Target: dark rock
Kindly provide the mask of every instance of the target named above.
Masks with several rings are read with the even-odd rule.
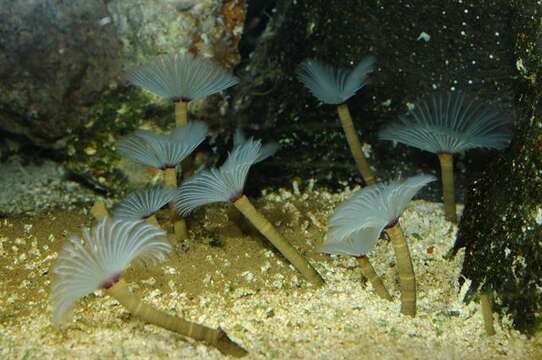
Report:
[[[542,29],[539,22],[541,7],[536,1],[521,1],[513,22],[513,32],[517,35],[516,54],[518,69],[522,76],[518,89],[517,107],[521,123],[510,151],[497,158],[482,176],[468,189],[466,205],[460,225],[455,250],[466,247],[466,255],[462,274],[473,281],[470,298],[475,298],[479,290],[496,293],[496,310],[510,314],[519,329],[529,332],[539,331],[542,321],[542,123],[542,107],[540,103],[542,67]]]
[[[0,0],[0,90],[0,130],[23,136],[35,145],[48,148],[64,148],[71,133],[78,133],[83,126],[91,105],[95,103],[119,70],[118,57],[119,46],[113,26],[100,21],[107,16],[105,2],[96,0],[76,0],[67,2],[56,0],[33,1],[29,0]]]
[[[362,141],[372,145],[373,151],[370,162],[376,166],[378,175],[385,179],[402,173],[409,175],[418,170],[429,172],[439,169],[435,155],[376,140],[376,130],[406,111],[406,104],[433,90],[454,88],[475,92],[504,106],[510,106],[516,74],[513,53],[513,35],[509,29],[514,8],[509,1],[499,0],[484,1],[468,0],[459,2],[386,0],[382,1],[330,0],[278,0],[276,11],[254,52],[241,70],[242,83],[234,90],[234,121],[258,136],[280,141],[284,148],[276,157],[260,165],[259,181],[251,181],[251,185],[289,183],[293,176],[314,176],[322,182],[334,186],[342,180],[359,180],[333,105],[320,105],[296,79],[295,70],[299,63],[307,57],[315,57],[338,66],[351,66],[369,53],[378,57],[378,70],[372,78],[372,83],[348,102]],[[461,169],[458,173],[459,199],[464,185],[493,154],[473,154],[459,160]],[[423,32],[431,36],[429,41],[417,40]],[[432,197],[439,199],[439,190],[435,184]]]

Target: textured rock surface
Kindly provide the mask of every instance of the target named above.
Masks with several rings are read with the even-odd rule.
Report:
[[[287,182],[292,176],[310,174],[329,183],[351,178],[356,172],[333,106],[320,105],[302,86],[293,75],[296,67],[305,57],[316,57],[335,65],[350,66],[370,52],[378,57],[378,71],[373,75],[372,85],[366,88],[348,102],[357,128],[364,142],[372,147],[371,161],[377,168],[378,174],[384,178],[403,172],[410,173],[417,169],[428,171],[438,168],[437,157],[401,146],[396,148],[376,140],[376,131],[378,127],[394,119],[406,110],[406,104],[435,88],[474,91],[505,106],[512,101],[514,79],[517,75],[512,54],[513,43],[510,28],[511,14],[515,11],[508,1],[414,1],[394,0],[372,1],[343,0],[337,1],[312,0],[284,1],[278,0],[275,14],[243,74],[246,81],[239,86],[235,97],[236,119],[246,127],[281,142],[285,148],[275,160],[267,163],[267,181]],[[478,165],[488,159],[487,155],[470,154],[465,160],[460,160],[460,186]],[[429,41],[417,40],[424,33],[430,36]],[[399,160],[412,164],[408,169]],[[483,161],[474,161],[478,155]]]
[[[515,30],[517,34],[517,60],[522,79],[518,104],[521,126],[512,145],[510,152],[494,161],[483,177],[470,188],[455,248],[466,247],[466,256],[463,271],[464,276],[473,280],[473,288],[495,293],[497,300],[497,310],[511,314],[517,327],[530,331],[540,330],[542,315],[542,106],[539,101],[542,88],[539,80],[542,75],[542,29],[539,22],[541,7],[538,1],[521,1],[522,7],[515,19]]]
[[[43,1],[21,0],[1,0],[0,8],[0,129],[23,136],[36,145],[49,148],[61,148],[65,146],[68,137],[81,128],[88,109],[100,96],[118,70],[118,54],[119,46],[113,28],[107,24],[101,25],[100,20],[107,16],[107,9],[102,1],[77,0],[68,2],[48,0]]]
[[[244,17],[244,1],[232,0],[173,1],[125,0],[111,1],[89,0],[60,1],[55,0],[0,0],[0,128],[8,135],[19,134],[18,141],[26,141],[43,148],[66,150],[81,137],[93,137],[102,126],[97,122],[109,120],[96,117],[112,102],[108,97],[118,100],[133,97],[125,87],[117,87],[122,66],[142,61],[155,54],[182,51],[190,51],[213,57],[230,67],[239,60],[237,45],[241,34]],[[152,111],[153,106],[163,104],[152,97],[138,105]],[[120,102],[115,105],[119,110],[132,103]],[[114,126],[110,131],[114,134],[118,132]],[[140,119],[131,119],[135,123]]]
[[[191,0],[162,0],[158,1],[140,0],[112,0],[107,3],[107,8],[118,36],[122,44],[122,53],[126,61],[141,61],[158,53],[170,53],[176,51],[190,51],[218,59],[222,62],[231,65],[237,64],[238,54],[236,47],[236,43],[241,35],[244,16],[243,1]]]
[[[67,161],[67,173],[100,193],[109,194],[124,186],[126,182],[123,172],[116,167],[115,140],[143,124],[157,128],[166,128],[172,124],[173,105],[138,89],[126,86],[120,75],[123,67],[142,62],[156,54],[187,51],[213,57],[217,61],[230,68],[239,61],[238,45],[243,28],[245,9],[244,0],[206,0],[196,1],[162,0],[62,1],[0,0],[0,160],[7,157],[30,148],[34,158],[36,146]],[[222,128],[221,118],[226,104],[219,95],[206,102],[199,101],[190,108],[204,118],[215,128]]]

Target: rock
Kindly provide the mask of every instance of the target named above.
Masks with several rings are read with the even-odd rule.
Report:
[[[150,3],[146,0],[112,0],[107,2],[107,10],[122,46],[122,53],[125,63],[145,61],[149,56],[177,51],[188,51],[212,58],[230,67],[236,64],[239,60],[237,45],[243,28],[244,12],[244,1],[234,0],[223,1],[211,0],[161,0]]]
[[[112,24],[101,24],[100,20],[108,16],[106,7],[102,1],[77,0],[66,2],[49,0],[43,1],[21,0],[1,0],[0,5],[0,79],[0,128],[10,133],[22,135],[34,144],[42,147],[56,149],[65,147],[70,136],[81,128],[90,106],[99,99],[100,95],[116,75],[119,69],[118,54],[120,48]]]
[[[475,298],[480,291],[493,293],[496,298],[495,311],[510,314],[516,327],[527,332],[533,332],[542,328],[542,202],[542,107],[539,100],[542,87],[539,81],[542,75],[542,31],[536,14],[541,10],[537,1],[524,1],[512,21],[517,38],[515,63],[522,77],[518,89],[517,103],[520,127],[512,144],[510,151],[495,159],[485,173],[469,189],[456,243],[455,250],[465,247],[466,251],[462,274],[472,281],[470,299]]]
[[[171,104],[126,83],[122,78],[122,68],[143,62],[158,54],[188,51],[209,57],[229,68],[239,61],[238,45],[244,24],[245,4],[244,0],[205,0],[197,1],[159,0],[150,2],[145,0],[113,0],[109,1],[85,0],[64,1],[0,0],[0,124],[0,138],[4,136],[9,140],[0,139],[0,158],[10,156],[15,148],[32,155],[36,153],[36,148],[46,149],[48,154],[66,161],[67,174],[100,193],[111,194],[126,188],[127,179],[122,166],[118,168],[114,144],[119,138],[145,123],[165,130],[173,123],[173,108]],[[207,101],[199,101],[191,105],[191,110],[207,120],[216,130],[224,124],[219,120],[228,104],[218,94]],[[26,145],[13,147],[13,142]]]
[[[162,53],[189,51],[205,56],[211,56],[229,68],[239,61],[237,46],[242,31],[244,18],[244,0],[207,0],[197,1],[159,0],[151,2],[142,0],[113,0],[109,1],[87,0],[60,1],[55,0],[0,0],[0,123],[0,130],[16,135],[38,147],[58,150],[61,156],[70,152],[69,146],[83,137],[94,137],[98,128],[104,128],[97,123],[108,120],[94,117],[103,111],[102,105],[110,102],[104,97],[113,95],[115,99],[134,97],[132,87],[126,87],[121,77],[122,67],[145,61],[150,57]],[[143,103],[150,111],[154,107],[168,105],[153,97],[149,97]],[[127,103],[117,103],[118,108],[126,107]],[[132,119],[136,124],[140,119]]]

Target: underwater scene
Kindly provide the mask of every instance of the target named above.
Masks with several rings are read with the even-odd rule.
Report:
[[[0,0],[0,359],[497,359],[542,359],[542,0]]]

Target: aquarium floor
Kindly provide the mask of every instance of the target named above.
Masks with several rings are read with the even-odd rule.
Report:
[[[335,194],[309,188],[300,192],[295,189],[266,194],[255,203],[278,227],[287,238],[307,255],[328,284],[318,290],[308,286],[233,209],[226,206],[214,206],[198,212],[190,221],[191,235],[189,240],[178,245],[166,263],[148,267],[137,265],[127,271],[126,276],[133,290],[154,306],[209,326],[220,326],[250,352],[249,358],[260,359],[478,359],[542,359],[542,338],[528,338],[511,329],[509,318],[498,318],[495,337],[487,337],[483,331],[482,318],[476,303],[465,304],[462,300],[469,285],[467,280],[461,289],[458,280],[463,254],[450,261],[442,259],[452,245],[456,228],[444,220],[440,204],[414,200],[400,220],[411,247],[418,284],[418,315],[414,319],[399,314],[399,295],[392,248],[387,240],[382,239],[370,259],[395,298],[392,303],[379,299],[363,280],[354,258],[325,256],[313,252],[314,245],[320,242],[325,232],[326,219],[337,203],[350,195],[350,190]],[[50,269],[67,234],[79,233],[81,224],[90,224],[87,208],[70,212],[63,210],[35,216],[4,219],[0,223],[0,358],[5,359],[218,359],[223,357],[218,351],[134,319],[113,299],[99,291],[76,304],[74,321],[62,330],[52,327],[48,297],[51,278]]]

